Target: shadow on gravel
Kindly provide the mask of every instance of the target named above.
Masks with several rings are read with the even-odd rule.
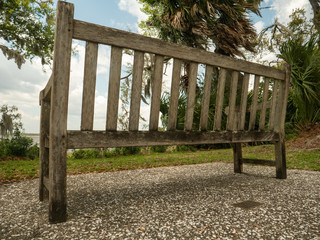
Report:
[[[130,210],[130,208],[142,205],[152,207],[152,205],[165,201],[168,204],[176,205],[177,201],[188,202],[194,202],[198,195],[209,197],[212,200],[219,202],[229,194],[234,196],[234,193],[246,191],[248,188],[247,183],[251,180],[259,183],[259,188],[268,186],[268,178],[271,182],[276,180],[267,176],[248,174],[227,174],[225,175],[208,177],[192,176],[185,176],[181,178],[172,179],[161,182],[152,182],[138,183],[132,182],[120,183],[115,187],[111,188],[106,184],[102,184],[97,187],[88,182],[76,191],[71,189],[68,193],[68,219],[72,219],[81,215],[87,217],[94,213],[101,212],[105,212],[102,214],[116,214],[109,211],[117,211],[121,210],[124,214]]]

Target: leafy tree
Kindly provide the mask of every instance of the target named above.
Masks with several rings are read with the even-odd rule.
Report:
[[[304,124],[320,121],[320,51],[318,45],[319,36],[312,22],[307,20],[304,9],[296,9],[290,16],[291,20],[286,26],[276,21],[275,23],[262,31],[263,36],[260,46],[261,46],[260,50],[262,54],[264,53],[261,49],[267,46],[264,50],[267,50],[276,53],[278,58],[276,62],[278,64],[284,61],[290,63],[292,67],[291,84],[288,103],[287,120],[291,120],[297,123]],[[271,29],[272,35],[263,34]]]
[[[149,16],[147,21],[141,23],[140,26],[147,30],[155,30],[161,39],[193,47],[204,49],[209,49],[212,44],[215,46],[215,52],[232,56],[238,55],[243,56],[241,48],[254,52],[254,39],[256,35],[254,28],[248,17],[247,13],[251,12],[260,15],[258,7],[262,0],[231,0],[227,1],[217,0],[199,0],[195,1],[185,0],[138,0],[145,5],[142,10]]]
[[[43,65],[50,63],[52,59],[52,55],[54,39],[54,18],[55,12],[53,8],[53,1],[51,0],[42,1],[30,0],[0,0],[0,39],[4,40],[6,44],[0,44],[0,48],[2,52],[8,60],[13,59],[19,68],[27,59],[31,60],[35,57],[40,57]]]
[[[313,20],[314,25],[320,35],[320,1],[318,0],[309,0],[310,3],[312,7],[314,15]],[[320,45],[320,41],[318,41],[318,45]]]
[[[18,113],[18,108],[15,106],[2,105],[0,108],[1,119],[0,120],[0,131],[1,139],[2,139],[8,136],[12,136],[14,131],[21,131],[23,127],[21,120],[21,115],[22,114]]]

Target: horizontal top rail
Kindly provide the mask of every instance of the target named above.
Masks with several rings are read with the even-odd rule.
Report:
[[[173,43],[166,42],[162,40],[141,35],[124,31],[103,26],[78,20],[74,20],[73,25],[73,38],[75,39],[94,42],[109,45],[141,51],[185,60],[215,66],[258,75],[281,80],[285,80],[285,71],[273,68],[259,64],[214,53]]]

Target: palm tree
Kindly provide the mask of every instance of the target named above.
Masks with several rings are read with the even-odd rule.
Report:
[[[291,108],[288,112],[294,112],[293,120],[303,124],[312,123],[320,120],[320,50],[317,45],[317,39],[315,35],[306,40],[301,37],[290,39],[281,46],[279,57],[291,64],[292,68],[290,93],[288,106]]]
[[[212,44],[215,48],[215,52],[231,56],[243,56],[241,48],[254,52],[254,42],[252,41],[256,36],[253,26],[248,17],[248,13],[251,12],[260,15],[258,6],[263,0],[198,0],[194,1],[188,0],[161,0],[157,1],[151,0],[140,0],[144,5],[143,11],[149,15],[149,19],[141,25],[147,28],[155,29],[161,39],[197,48],[205,49],[209,49]]]

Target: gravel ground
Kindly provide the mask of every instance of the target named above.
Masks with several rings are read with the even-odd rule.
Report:
[[[226,163],[209,163],[205,164],[172,167],[168,167],[115,172],[77,175],[68,177],[68,222],[59,224],[48,224],[47,203],[39,203],[38,198],[38,180],[34,180],[15,183],[0,186],[0,239],[157,239],[320,239],[320,172],[293,170],[288,170],[288,179],[284,180],[275,179],[275,167],[244,166],[245,174],[233,174],[233,165]],[[244,201],[254,201],[262,204],[250,209],[244,209],[233,205]]]

